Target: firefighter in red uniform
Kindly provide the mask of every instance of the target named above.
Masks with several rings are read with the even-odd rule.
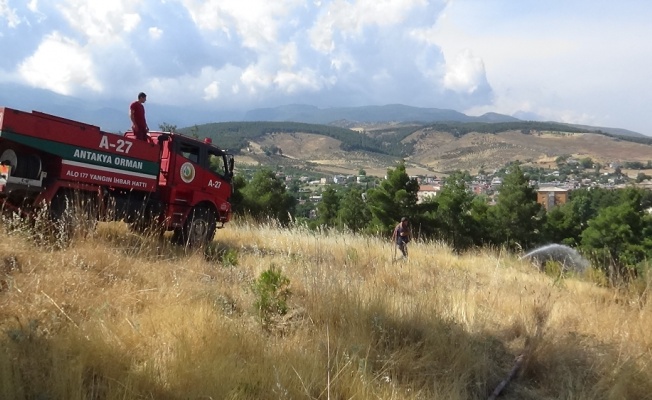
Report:
[[[132,129],[137,139],[146,141],[149,129],[146,122],[144,105],[143,105],[146,101],[146,94],[142,92],[138,94],[138,99],[130,104],[130,116],[132,123]]]

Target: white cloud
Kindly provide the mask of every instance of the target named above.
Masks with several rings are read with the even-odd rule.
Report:
[[[328,106],[403,103],[417,106],[451,108],[469,112],[492,111],[510,114],[522,111],[553,120],[631,127],[652,126],[646,106],[652,101],[652,84],[647,77],[652,65],[649,17],[652,3],[640,1],[622,2],[599,2],[587,8],[585,1],[546,3],[534,0],[513,1],[389,0],[83,0],[0,0],[0,72],[5,80],[18,77],[32,85],[68,94],[83,93],[106,98],[132,96],[135,87],[148,93],[152,103],[222,106],[238,105],[249,108],[299,102]]]
[[[157,40],[159,40],[163,34],[163,30],[157,27],[150,27],[148,30],[149,35],[152,39]]]
[[[236,0],[181,0],[200,29],[210,31],[223,31],[230,35],[232,32],[236,33],[244,47],[261,50],[277,41],[279,29],[283,29],[288,21],[286,17],[291,14],[296,7],[303,7],[305,3],[301,0],[250,0],[246,1]]]
[[[279,58],[282,65],[287,68],[291,68],[297,64],[298,58],[298,51],[296,43],[289,43],[282,47],[279,53]]]
[[[67,20],[72,28],[85,35],[89,41],[101,43],[120,39],[122,34],[132,31],[140,22],[141,18],[135,10],[140,1],[118,0],[105,1],[101,0],[64,0],[57,3],[57,7],[61,13]]]
[[[74,94],[79,89],[85,88],[100,92],[104,86],[94,77],[92,60],[85,48],[81,46],[73,40],[66,38],[55,32],[45,37],[34,54],[21,63],[18,69],[20,76],[33,86],[45,88],[64,95]]]
[[[198,105],[200,99],[206,102],[222,101],[223,99],[221,87],[223,82],[235,82],[239,79],[240,70],[232,66],[228,65],[223,68],[218,69],[211,67],[204,67],[195,74],[187,74],[167,78],[161,77],[153,77],[147,80],[143,85],[143,87],[148,96],[149,101],[155,102],[160,104],[177,105]],[[232,97],[228,98],[228,103],[237,103],[238,99]]]
[[[452,62],[446,62],[446,71],[443,82],[444,88],[457,92],[467,94],[473,94],[485,81],[485,69],[483,61],[479,58],[474,56],[468,49],[459,53]]]
[[[259,89],[264,89],[269,88],[272,84],[274,79],[273,75],[256,65],[251,65],[246,68],[242,73],[240,79],[241,83],[248,88],[249,93],[253,94],[257,93]]]
[[[332,70],[343,73],[347,70],[357,70],[357,65],[356,60],[354,56],[348,53],[340,52],[341,53],[332,54],[330,57],[330,66]]]
[[[7,0],[0,0],[0,18],[5,19],[9,28],[15,28],[21,22],[17,14],[16,9],[10,7]]]
[[[474,113],[492,111],[511,115],[522,111],[538,115],[543,119],[576,123],[626,127],[652,134],[652,118],[646,126],[637,121],[645,120],[642,104],[652,102],[652,84],[646,77],[652,67],[652,42],[644,39],[650,35],[649,17],[652,3],[639,2],[599,2],[587,7],[585,2],[568,2],[551,7],[532,0],[526,0],[521,7],[510,7],[507,1],[489,2],[451,2],[435,28],[422,33],[422,38],[437,42],[446,56],[468,49],[483,60],[488,81],[494,90],[493,103],[462,110]]]
[[[360,0],[351,2],[344,0],[334,0],[327,5],[309,32],[313,47],[320,52],[329,53],[335,50],[336,46],[335,33],[340,34],[344,39],[353,38],[362,35],[365,28],[369,26],[387,27],[403,23],[414,9],[425,8],[429,3],[424,0]]]
[[[83,56],[85,72],[89,78],[85,83],[107,96],[129,94],[135,85],[153,95],[157,89],[166,103],[184,102],[221,101],[226,87],[234,95],[228,100],[238,103],[262,104],[279,101],[283,102],[310,101],[308,95],[327,88],[335,99],[319,99],[329,104],[343,104],[353,97],[357,103],[381,103],[384,97],[396,95],[390,102],[407,97],[397,92],[411,85],[399,83],[408,78],[428,80],[411,86],[433,93],[443,76],[433,66],[432,57],[423,57],[417,40],[408,36],[409,28],[432,24],[430,14],[436,15],[442,3],[423,0],[338,0],[314,3],[303,0],[249,0],[245,2],[238,0],[118,0],[110,2],[93,0],[32,0],[34,8],[47,18],[41,26],[58,21],[58,46],[74,46],[77,59]],[[49,43],[23,53],[22,75],[31,82],[40,82],[46,68],[37,68],[35,60],[44,60]],[[322,55],[312,47],[310,34],[321,24],[331,24],[338,29],[330,38],[338,47]],[[62,71],[46,85],[60,92],[74,92],[72,80],[67,80]],[[438,55],[428,43],[426,53]],[[381,79],[383,87],[364,89],[368,85],[378,85]],[[160,57],[166,59],[165,63],[151,63]],[[425,66],[414,67],[417,59]],[[171,90],[172,95],[165,95],[163,90]],[[294,96],[295,100],[282,96]]]
[[[311,68],[298,66],[297,55],[297,51],[295,45],[289,45],[281,48],[281,54],[261,57],[258,63],[249,65],[243,70],[240,79],[240,84],[251,94],[264,95],[266,91],[268,95],[289,94],[294,94],[304,92],[312,92],[321,89],[324,85],[325,79],[321,77],[319,72]]]
[[[211,30],[216,30],[224,28],[228,23],[222,16],[221,8],[219,2],[214,1],[194,0],[182,0],[183,4],[191,15],[192,18],[196,24],[200,29]]]
[[[219,83],[216,81],[212,81],[204,90],[204,95],[203,99],[209,101],[207,100],[212,100],[218,98],[219,96]]]
[[[333,32],[334,30],[332,22],[323,21],[319,21],[314,28],[310,30],[309,35],[311,42],[313,48],[323,53],[330,53],[334,51],[335,47],[335,41],[333,37]]]
[[[310,91],[316,91],[322,88],[321,80],[317,75],[315,71],[308,69],[303,69],[297,72],[287,71],[279,71],[272,81],[277,85],[278,89],[286,93],[291,94],[307,90]]]
[[[38,12],[38,0],[30,0],[27,5],[28,10],[35,13]]]
[[[140,23],[141,19],[140,15],[135,13],[127,13],[123,15],[122,20],[122,26],[123,32],[127,33],[130,32],[134,31]]]
[[[32,14],[24,19],[29,20],[28,25],[37,24],[41,24],[47,20],[47,15],[40,10],[39,4],[39,0],[30,0],[26,5],[27,10]],[[35,21],[29,21],[32,17]]]
[[[391,74],[385,69],[384,68],[379,70],[379,71],[372,75],[372,81],[377,85],[385,85],[391,82],[392,78]]]

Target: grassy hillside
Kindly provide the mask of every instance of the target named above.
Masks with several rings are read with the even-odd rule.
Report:
[[[341,142],[340,146],[343,151],[366,151],[374,153],[400,155],[400,151],[395,150],[390,146],[385,146],[375,139],[351,130],[333,126],[290,122],[229,122],[225,123],[215,123],[200,125],[194,127],[180,129],[179,132],[185,134],[195,134],[201,137],[209,137],[221,147],[237,153],[248,146],[250,141],[261,141],[268,135],[280,133],[305,133],[322,135],[333,138]]]
[[[179,133],[190,134],[195,134],[201,137],[210,137],[222,147],[234,151],[238,151],[247,147],[250,141],[261,141],[266,135],[281,133],[306,133],[322,135],[333,138],[341,142],[341,149],[348,151],[363,151],[398,156],[409,156],[413,150],[412,143],[404,143],[404,139],[413,133],[422,130],[451,133],[458,138],[472,132],[494,134],[511,131],[520,131],[524,133],[550,132],[587,133],[592,131],[558,123],[522,121],[510,122],[483,123],[479,122],[441,122],[429,124],[405,124],[387,128],[371,130],[362,134],[352,130],[330,125],[325,125],[289,122],[234,122],[205,124],[179,129]],[[646,139],[627,137],[621,139],[644,143]],[[597,134],[607,134],[600,132],[593,132]]]
[[[356,130],[335,126],[288,122],[237,122],[206,124],[178,130],[184,134],[211,137],[216,144],[239,155],[238,164],[259,164],[275,167],[282,158],[271,159],[264,157],[277,153],[286,156],[282,163],[305,169],[306,163],[315,163],[319,172],[352,174],[362,169],[384,175],[387,168],[404,158],[415,166],[411,173],[451,171],[458,169],[475,171],[481,168],[497,168],[516,160],[534,163],[544,162],[562,155],[570,155],[580,158],[588,157],[605,164],[614,162],[649,161],[652,138],[620,137],[563,124],[548,122],[515,121],[490,123],[472,122],[443,122],[427,124],[377,124],[345,125]]]
[[[590,276],[562,279],[535,272],[532,267],[501,251],[483,250],[457,256],[440,243],[411,243],[409,261],[393,261],[394,252],[388,241],[331,232],[311,233],[298,228],[283,231],[272,225],[259,227],[236,221],[218,232],[217,242],[206,252],[187,253],[160,240],[132,235],[122,224],[101,224],[95,237],[73,242],[69,248],[59,250],[35,246],[27,231],[6,233],[0,245],[0,348],[0,399],[486,399],[514,366],[516,357],[522,356],[522,368],[500,397],[506,399],[648,399],[652,397],[652,308],[647,301],[648,287],[600,288],[594,282],[600,277]],[[275,292],[261,291],[261,273],[277,270],[290,280],[286,314],[258,314],[256,306],[275,300]]]

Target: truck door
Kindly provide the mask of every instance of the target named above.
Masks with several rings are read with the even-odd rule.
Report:
[[[207,194],[212,197],[222,216],[229,213],[231,208],[229,202],[232,191],[231,179],[233,174],[232,170],[233,168],[232,158],[230,158],[219,148],[206,146],[206,154],[205,163],[207,174]]]
[[[184,204],[189,206],[193,204],[193,196],[196,191],[201,190],[201,184],[197,174],[201,168],[199,163],[201,154],[201,147],[198,143],[181,139],[177,137],[175,144],[175,161],[174,169],[171,173],[175,183],[173,190],[172,202],[179,204]]]

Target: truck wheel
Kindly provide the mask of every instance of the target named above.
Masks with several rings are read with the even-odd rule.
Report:
[[[128,225],[132,232],[144,235],[161,236],[165,233],[165,225],[159,221],[160,212],[149,206],[147,206],[138,216],[135,221],[129,222]]]
[[[59,191],[51,201],[49,209],[49,217],[52,222],[54,238],[59,242],[66,244],[76,235],[83,237],[90,235],[95,231],[98,220],[98,213],[97,202],[92,195],[69,191]]]
[[[0,151],[0,162],[6,163],[11,166],[11,175],[13,176],[31,179],[39,179],[40,173],[41,173],[42,163],[40,157],[35,154],[30,154],[26,155],[21,153],[17,153],[13,148],[8,148]]]
[[[165,232],[165,226],[156,220],[152,219],[153,220],[141,220],[128,224],[129,229],[133,232],[141,235],[148,236],[162,236]]]
[[[183,245],[187,247],[196,248],[200,247],[212,241],[215,234],[217,224],[215,212],[210,208],[198,206],[194,208],[190,213],[182,229],[176,230],[172,239],[175,243]]]

